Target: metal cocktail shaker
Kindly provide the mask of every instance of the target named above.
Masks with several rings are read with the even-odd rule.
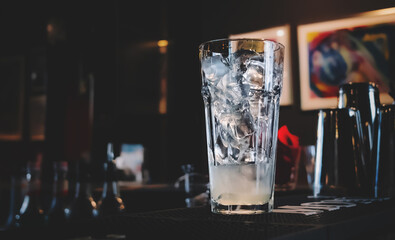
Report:
[[[361,195],[362,189],[366,188],[366,169],[364,155],[364,146],[362,136],[361,118],[358,110],[350,108],[348,109],[322,109],[318,111],[317,126],[317,133],[316,154],[314,170],[313,192],[314,196],[323,195]]]
[[[366,169],[366,174],[364,177],[367,184],[363,186],[362,193],[372,197],[379,197],[379,189],[380,187],[378,182],[380,178],[379,173],[379,169],[381,164],[380,153],[381,117],[380,108],[381,106],[379,96],[379,91],[377,87],[374,83],[367,83],[350,83],[341,85],[339,89],[338,108],[353,108],[359,111],[361,119],[363,141],[365,148],[363,153],[365,161],[361,163],[363,168]]]
[[[348,83],[339,87],[338,109],[320,109],[317,117],[317,138],[314,167],[313,191],[315,196],[322,195],[336,195],[359,196],[379,198],[395,196],[395,105],[380,105],[379,91],[376,85],[372,83]]]
[[[379,138],[380,142],[379,156],[380,160],[378,166],[377,176],[378,188],[377,192],[378,196],[389,197],[395,196],[395,105],[393,104],[391,105],[383,105],[380,110],[381,124],[381,133]]]

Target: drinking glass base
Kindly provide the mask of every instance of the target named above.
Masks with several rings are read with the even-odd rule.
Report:
[[[268,213],[272,211],[273,209],[273,204],[268,203],[264,204],[254,205],[223,205],[214,201],[212,201],[211,206],[211,212],[216,214],[233,215],[246,215],[259,214]]]

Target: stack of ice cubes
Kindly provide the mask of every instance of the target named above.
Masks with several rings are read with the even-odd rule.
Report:
[[[280,92],[282,81],[282,66],[277,66],[269,65],[276,63],[271,59],[267,61],[264,60],[274,56],[247,50],[241,50],[224,56],[219,53],[208,56],[202,59],[202,69],[203,83],[202,92],[205,103],[211,114],[211,125],[212,131],[213,151],[212,155],[219,164],[229,164],[244,161],[244,162],[255,161],[256,154],[260,154],[262,148],[271,146],[264,146],[265,142],[271,142],[270,139],[264,139],[264,133],[259,133],[256,131],[269,131],[273,127],[271,123],[273,118],[271,109],[279,99]]]

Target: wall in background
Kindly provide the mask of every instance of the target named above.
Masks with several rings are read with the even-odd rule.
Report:
[[[315,140],[315,112],[302,112],[299,105],[299,78],[296,27],[299,24],[339,18],[366,11],[395,6],[395,2],[387,0],[366,1],[354,0],[347,1],[335,0],[296,0],[261,1],[257,0],[223,2],[206,0],[189,2],[158,1],[59,1],[42,1],[2,1],[0,8],[0,57],[23,56],[26,62],[25,82],[27,87],[25,100],[23,137],[21,141],[0,141],[0,148],[3,153],[0,162],[5,170],[21,165],[31,156],[14,157],[22,149],[27,149],[31,152],[42,151],[47,152],[47,161],[54,161],[56,157],[76,162],[82,153],[77,141],[85,137],[89,143],[85,148],[90,150],[94,172],[100,177],[102,163],[106,157],[105,146],[108,141],[139,143],[146,147],[146,167],[150,170],[153,182],[172,181],[182,174],[181,164],[194,163],[199,172],[207,172],[203,106],[200,94],[200,66],[198,58],[198,45],[210,39],[224,38],[232,34],[253,31],[285,24],[291,24],[292,67],[294,86],[294,105],[281,108],[280,126],[287,125],[292,133],[299,136],[302,144],[313,144]],[[28,112],[31,81],[31,51],[38,48],[43,50],[47,60],[47,87],[46,140],[31,142],[29,136]],[[89,87],[89,78],[94,79],[94,106],[93,123],[88,123],[89,106],[83,108],[81,102],[89,104],[89,93],[81,94],[81,86]],[[159,103],[164,91],[161,78],[166,78],[167,112],[159,112]],[[48,38],[48,25],[52,21],[60,31],[53,40]],[[165,54],[156,43],[163,38],[168,41]],[[85,132],[76,129],[92,128]]]

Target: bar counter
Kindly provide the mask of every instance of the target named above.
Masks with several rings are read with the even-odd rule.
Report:
[[[276,192],[275,203],[275,211],[271,213],[254,215],[220,215],[211,213],[208,205],[187,208],[182,206],[182,193],[168,186],[140,188],[125,190],[121,194],[128,199],[124,202],[129,204],[129,211],[121,215],[102,218],[76,224],[67,224],[62,226],[21,231],[21,229],[4,231],[0,232],[0,239],[25,239],[29,238],[74,240],[81,239],[170,239],[278,239],[284,240],[295,239],[395,239],[395,199],[380,199],[338,198],[334,197],[312,198],[304,191],[282,192]],[[279,213],[277,209],[302,207],[309,203],[325,201],[328,206],[338,206],[337,209],[329,207],[330,210],[316,210],[321,212],[314,213],[314,206],[306,213]],[[346,204],[331,201],[335,199],[342,199]],[[144,199],[148,199],[146,205],[142,206]],[[158,202],[156,207],[151,204]],[[132,203],[135,208],[131,210]]]
[[[255,215],[222,215],[212,214],[208,206],[204,206],[192,208],[184,208],[135,214],[127,215],[114,219],[114,225],[118,225],[119,233],[124,233],[127,239],[133,239],[137,236],[152,238],[156,236],[163,236],[190,239],[306,239],[393,239],[395,235],[395,201],[390,199],[366,203],[359,203],[354,207],[343,207],[338,210],[326,211],[316,214],[307,215],[291,213],[275,213]],[[287,205],[301,206],[299,204],[320,200],[308,198],[302,195],[278,197],[276,203],[277,207]]]

